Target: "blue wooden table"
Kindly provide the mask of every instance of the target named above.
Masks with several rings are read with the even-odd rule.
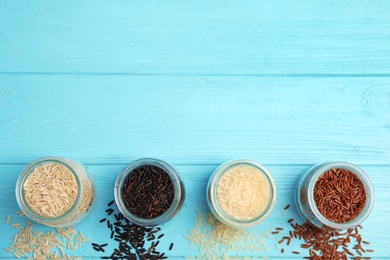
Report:
[[[259,231],[273,227],[289,227],[285,218],[292,217],[299,220],[292,196],[297,178],[314,164],[333,161],[346,161],[358,165],[368,174],[374,185],[376,198],[374,207],[361,232],[375,252],[368,255],[376,259],[390,259],[390,76],[390,1],[176,1],[59,1],[27,1],[1,0],[0,5],[0,176],[0,259],[14,257],[2,249],[8,246],[17,230],[9,225],[24,220],[14,213],[19,210],[14,193],[16,179],[23,168],[33,159],[51,155],[72,158],[85,164],[95,176],[98,190],[96,207],[86,219],[74,227],[99,244],[109,237],[109,231],[97,222],[105,216],[106,205],[113,197],[113,187],[116,177],[125,165],[138,158],[151,157],[166,160],[179,170],[186,187],[186,200],[180,214],[171,222],[162,227],[165,234],[161,247],[166,249],[172,241],[175,249],[165,252],[169,258],[200,255],[184,237],[192,226],[199,204],[206,204],[205,191],[208,178],[215,168],[227,160],[242,158],[253,159],[264,165],[274,177],[278,189],[276,206],[272,214],[254,230]],[[271,242],[267,253],[245,255],[271,258],[302,258],[293,254],[291,250],[301,250],[298,243],[291,245],[282,255]],[[70,254],[87,258],[100,258],[88,243]],[[288,204],[292,205],[286,216],[281,216],[281,210]],[[10,223],[4,224],[8,214],[12,214]]]

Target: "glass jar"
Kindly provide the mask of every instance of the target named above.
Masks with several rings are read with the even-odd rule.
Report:
[[[277,193],[275,184],[273,178],[266,168],[260,164],[254,161],[250,160],[242,159],[227,162],[221,165],[214,171],[209,180],[207,187],[207,201],[210,209],[215,218],[226,225],[236,228],[247,228],[252,227],[258,224],[267,218],[272,211],[275,205]],[[252,219],[246,220],[242,220],[236,219],[228,215],[221,207],[218,201],[217,192],[217,188],[220,181],[223,176],[231,169],[238,166],[243,166],[241,165],[252,167],[266,179],[266,185],[269,185],[270,195],[269,199],[264,209],[260,213],[260,214]]]
[[[345,230],[356,226],[362,223],[369,215],[373,207],[374,201],[374,192],[372,184],[366,173],[355,165],[345,162],[332,162],[315,165],[307,172],[301,175],[297,183],[295,191],[295,200],[298,211],[306,222],[316,227],[328,230]],[[348,170],[353,173],[363,183],[366,193],[366,202],[360,214],[350,221],[343,223],[339,223],[331,221],[324,217],[317,208],[314,198],[314,191],[315,185],[319,177],[327,171],[335,168]]]
[[[114,191],[115,201],[117,206],[119,210],[123,215],[125,217],[133,223],[142,226],[147,227],[151,227],[164,224],[173,219],[179,212],[182,207],[185,197],[185,192],[184,185],[178,172],[173,166],[168,163],[161,160],[150,158],[142,158],[137,160],[136,160],[126,166],[118,176],[115,183]],[[147,219],[145,218],[141,218],[130,212],[130,211],[126,206],[124,200],[122,196],[124,183],[126,179],[132,171],[143,166],[154,166],[159,168],[165,171],[170,178],[172,182],[173,186],[173,200],[170,206],[163,214],[156,217]]]
[[[58,157],[44,157],[36,160],[27,165],[23,171],[19,175],[16,185],[16,198],[20,208],[25,214],[27,216],[38,223],[53,227],[64,227],[73,225],[79,222],[89,214],[92,209],[95,202],[96,194],[96,187],[93,175],[89,172],[85,166],[72,160]],[[69,171],[77,184],[77,189],[73,203],[69,208],[69,209],[57,216],[49,217],[38,213],[36,208],[34,208],[26,197],[25,185],[31,175],[38,169],[43,169],[40,167],[49,167],[49,165],[62,168]],[[33,189],[39,190],[39,182],[36,182]]]

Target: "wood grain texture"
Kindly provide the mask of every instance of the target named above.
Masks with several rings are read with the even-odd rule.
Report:
[[[162,227],[162,231],[165,235],[160,242],[160,250],[166,250],[169,259],[198,254],[197,250],[190,250],[191,246],[183,236],[188,233],[193,224],[196,208],[201,204],[206,205],[205,195],[208,178],[218,165],[211,164],[203,165],[175,165],[182,177],[186,190],[186,199],[182,210],[173,221]],[[377,221],[387,219],[390,214],[390,174],[390,165],[384,166],[358,165],[369,175],[374,186],[376,197],[374,208],[370,216],[363,224],[362,235],[364,239],[372,243],[368,246],[376,251],[370,255],[375,259],[388,259],[390,250],[390,225],[378,225]],[[281,227],[289,231],[288,219],[293,218],[300,222],[302,222],[295,208],[292,196],[298,177],[309,169],[312,165],[264,165],[274,177],[277,189],[277,203],[271,215],[257,227],[250,231],[261,233],[266,229]],[[110,233],[105,224],[100,224],[99,220],[105,217],[106,204],[113,199],[113,188],[116,177],[126,164],[97,165],[91,164],[87,167],[96,177],[98,193],[96,206],[91,214],[81,223],[74,226],[97,243],[103,243],[108,240]],[[0,171],[3,177],[0,201],[2,208],[0,212],[1,227],[0,238],[0,248],[7,247],[13,236],[17,231],[9,225],[5,225],[4,222],[8,214],[12,214],[11,223],[21,222],[19,217],[13,213],[18,209],[14,195],[14,187],[18,175],[25,165],[8,165],[0,164]],[[265,241],[270,250],[267,254],[263,253],[257,256],[267,256],[271,259],[286,258],[294,258],[292,251],[297,250],[304,255],[305,251],[299,248],[300,243],[292,243],[290,247],[285,247],[285,254],[281,254],[275,247],[276,240],[281,238],[283,234]],[[83,247],[72,253],[74,255],[97,258],[103,255],[94,252],[91,246],[85,244]],[[292,206],[282,217],[281,211],[288,203]],[[174,251],[167,250],[171,242],[175,243]],[[35,226],[35,230],[48,230],[47,228],[40,226]],[[11,257],[2,251],[0,251],[0,257]],[[116,244],[110,241],[108,248],[113,249]],[[256,255],[250,252],[241,254],[251,256]]]
[[[167,74],[276,75],[307,74],[336,75],[340,74],[357,75],[389,75],[390,59],[390,4],[388,0],[370,1],[293,1],[215,1],[164,1],[160,2],[119,0],[115,1],[63,1],[58,0],[44,1],[25,1],[3,0],[0,4],[0,72],[25,73],[56,73],[141,74],[154,75]]]
[[[372,243],[373,259],[390,259],[390,226],[386,224],[390,216],[390,2],[386,0],[336,1],[266,1],[135,1],[119,0],[111,1],[51,0],[33,1],[1,0],[0,5],[0,177],[0,259],[13,258],[4,251],[16,230],[4,223],[8,213],[12,214],[11,223],[19,221],[14,212],[18,209],[14,193],[17,176],[27,163],[39,157],[53,155],[71,158],[86,163],[95,176],[98,190],[97,204],[92,214],[76,227],[98,243],[104,242],[110,233],[98,222],[104,215],[105,205],[113,198],[113,184],[117,175],[126,164],[141,157],[154,157],[173,163],[180,171],[187,189],[185,206],[175,220],[163,227],[165,235],[161,245],[166,250],[171,242],[175,242],[175,249],[168,253],[169,258],[180,259],[187,255],[198,255],[183,237],[191,226],[199,203],[205,204],[205,188],[209,176],[218,165],[230,159],[249,158],[264,164],[274,176],[278,190],[276,209],[255,231],[278,226],[285,227],[289,216],[299,220],[292,196],[297,178],[313,164],[332,161],[346,161],[356,164],[366,171],[374,184],[376,200],[373,212],[364,223],[363,237]],[[299,249],[295,243],[282,255],[277,252],[273,241],[269,241],[269,259],[301,259],[290,252]],[[86,244],[74,254],[91,259],[100,257]],[[287,203],[292,205],[287,216],[282,217],[280,211]]]
[[[366,164],[390,164],[390,81],[386,78],[271,78],[253,77],[247,78],[225,77],[185,77],[101,76],[29,76],[1,75],[0,79],[4,86],[0,89],[1,135],[0,163],[26,163],[43,154],[66,156],[90,163],[116,163],[147,156],[166,159],[175,163],[215,163],[239,157],[251,158],[267,164],[308,164],[340,160]]]

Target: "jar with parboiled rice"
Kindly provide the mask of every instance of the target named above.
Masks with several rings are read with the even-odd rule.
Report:
[[[83,165],[72,160],[58,157],[44,157],[31,162],[20,174],[16,186],[16,196],[19,206],[26,216],[38,223],[54,227],[62,227],[74,225],[86,217],[91,210],[94,204],[96,196],[96,188],[94,178]]]
[[[228,162],[217,168],[209,179],[207,191],[207,198],[210,209],[214,216],[221,222],[227,225],[237,228],[246,228],[255,226],[267,218],[272,211],[276,201],[276,187],[273,178],[266,168],[254,161],[250,160],[241,159]]]

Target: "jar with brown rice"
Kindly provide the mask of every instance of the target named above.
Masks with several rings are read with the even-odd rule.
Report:
[[[20,174],[16,184],[16,196],[19,206],[26,216],[38,223],[54,227],[62,227],[74,225],[86,217],[91,210],[94,204],[96,196],[96,188],[94,179],[85,166],[72,160],[58,157],[44,157],[36,160],[27,165],[25,169]]]

